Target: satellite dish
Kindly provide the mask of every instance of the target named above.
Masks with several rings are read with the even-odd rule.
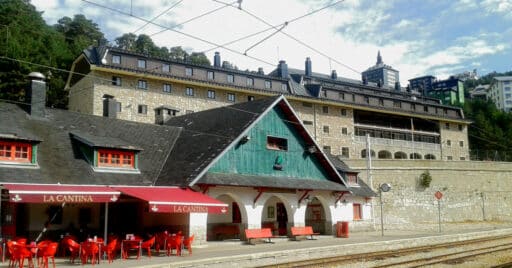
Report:
[[[391,185],[387,183],[383,183],[385,184],[381,184],[380,187],[379,187],[382,192],[387,192],[391,190]]]
[[[107,64],[107,61],[104,57],[101,61],[102,64]]]

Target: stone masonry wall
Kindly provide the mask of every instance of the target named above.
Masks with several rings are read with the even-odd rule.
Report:
[[[443,192],[443,196],[441,200],[441,221],[445,223],[455,223],[477,221],[512,221],[512,163],[496,162],[458,161],[393,160],[373,160],[371,172],[374,190],[382,183],[390,183],[392,187],[391,191],[383,194],[383,215],[386,228],[401,229],[412,229],[419,228],[424,224],[438,224],[438,203],[433,194],[437,191]],[[344,160],[350,167],[361,172],[359,176],[367,182],[366,160]],[[432,179],[429,187],[422,187],[419,182],[420,174],[427,170],[431,173]],[[379,198],[375,197],[373,201],[375,219],[380,219],[380,207]]]

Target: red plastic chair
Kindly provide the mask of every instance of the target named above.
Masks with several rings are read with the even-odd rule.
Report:
[[[167,232],[160,232],[162,233],[157,233],[155,236],[155,249],[157,253],[158,254],[159,254],[161,247],[165,252],[166,248]]]
[[[45,240],[38,242],[36,248],[31,248],[31,252],[36,255],[38,267],[41,267],[43,264],[44,260],[43,253],[50,244],[53,241],[48,240]]]
[[[97,243],[95,242],[84,242],[82,243],[81,244],[81,252],[82,264],[86,264],[88,261],[90,257],[91,261],[91,265],[92,263],[93,267],[98,259],[97,258],[99,254],[99,247]]]
[[[59,247],[60,247],[59,254],[59,256],[65,256],[68,249],[68,244],[67,240],[71,239],[76,241],[78,239],[75,236],[71,235],[66,235],[61,239]]]
[[[55,242],[51,242],[53,243],[49,243],[46,247],[42,249],[42,253],[41,253],[43,260],[43,268],[48,268],[48,259],[51,258],[53,263],[53,268],[55,268],[55,255],[57,251],[59,243]],[[41,265],[38,266],[41,267]],[[39,252],[38,255],[39,257]]]
[[[73,263],[74,263],[76,257],[78,257],[80,253],[80,250],[81,246],[74,240],[70,238],[66,240],[67,248],[69,250],[70,254],[70,262]]]
[[[27,247],[23,244],[18,244],[18,243],[13,245],[13,250],[12,257],[14,260],[14,265],[17,261],[19,268],[23,268],[25,259],[28,259],[28,267],[34,267],[34,265],[32,257],[32,252],[26,248]]]
[[[106,253],[108,260],[109,263],[113,262],[113,260],[116,254],[117,248],[117,238],[113,238],[115,239],[111,239],[109,243],[106,246],[104,250],[105,254]]]
[[[8,253],[9,255],[9,268],[15,266],[14,251],[14,245],[18,244],[17,243],[16,241],[9,240],[6,244]]]
[[[140,252],[145,249],[147,249],[148,255],[150,259],[151,257],[151,248],[155,243],[155,236],[152,237],[146,241],[142,242],[141,246],[140,247],[141,250],[138,253],[137,259],[138,257],[139,259]]]
[[[176,249],[176,255],[179,256],[181,255],[182,237],[179,233],[178,235],[172,235],[168,237],[167,242],[167,256],[170,256],[172,253],[173,249]]]
[[[194,239],[194,235],[189,236],[191,237],[186,238],[183,242],[183,246],[187,248],[190,256],[192,253],[192,249],[191,245],[192,245]]]

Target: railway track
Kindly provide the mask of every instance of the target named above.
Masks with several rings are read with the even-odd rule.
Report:
[[[512,235],[506,236],[495,236],[483,238],[439,244],[424,246],[406,248],[399,250],[388,250],[364,253],[297,261],[265,266],[260,267],[366,267],[419,267],[441,265],[441,264],[460,265],[466,261],[485,255],[512,251]],[[496,266],[499,267],[511,267],[509,266]]]

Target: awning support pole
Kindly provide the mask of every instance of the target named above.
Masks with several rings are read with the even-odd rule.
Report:
[[[108,228],[108,221],[109,203],[107,202],[105,202],[105,208],[104,225],[104,246],[108,245],[107,244]]]

